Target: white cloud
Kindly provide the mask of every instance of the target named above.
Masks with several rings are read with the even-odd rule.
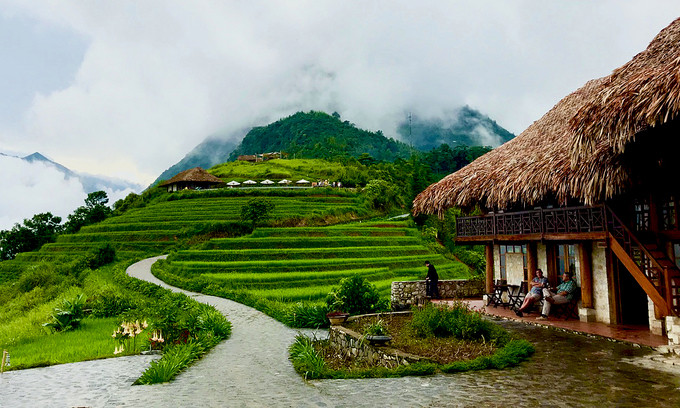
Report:
[[[59,216],[65,221],[67,216],[78,206],[83,205],[86,195],[79,181],[75,178],[66,179],[63,174],[52,167],[39,162],[30,163],[17,158],[0,155],[0,172],[3,176],[0,180],[0,189],[3,193],[0,202],[0,230],[10,229],[15,223],[21,223],[23,219],[30,218],[36,213],[50,212],[54,215]]]
[[[315,0],[282,2],[236,1],[229,2],[164,0],[83,2],[79,0],[42,2],[0,1],[3,8],[78,34],[86,39],[82,61],[69,86],[37,95],[26,118],[25,130],[3,141],[14,149],[45,152],[73,170],[130,178],[147,184],[209,134],[260,125],[302,109],[336,111],[359,126],[394,135],[395,124],[408,109],[424,118],[468,104],[517,134],[548,110],[561,98],[594,77],[604,76],[646,47],[656,33],[680,14],[680,2],[672,1],[576,1],[566,2],[479,0],[448,2],[379,1],[357,2]]]

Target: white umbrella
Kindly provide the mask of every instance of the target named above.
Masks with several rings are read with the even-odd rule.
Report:
[[[269,185],[274,184],[274,182],[268,179],[265,180],[259,183],[262,184]]]
[[[310,182],[304,179],[300,179],[302,180],[297,181],[297,184],[306,184],[310,183]]]
[[[242,183],[244,184],[256,184],[258,183],[252,180],[247,180]]]
[[[241,183],[238,182],[234,180],[231,181],[227,183],[225,183],[229,186],[237,186],[241,184]]]
[[[284,179],[280,181],[279,180],[278,184],[289,184],[290,182],[290,180]]]

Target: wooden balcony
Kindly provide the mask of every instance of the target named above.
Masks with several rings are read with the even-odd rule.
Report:
[[[471,217],[458,217],[457,222],[457,241],[463,242],[472,241],[487,241],[498,240],[502,241],[553,240],[600,240],[606,238],[607,227],[604,205],[597,206],[539,209],[527,211],[491,214],[483,216]]]

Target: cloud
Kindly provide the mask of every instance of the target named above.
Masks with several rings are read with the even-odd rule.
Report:
[[[42,163],[29,163],[18,158],[0,155],[0,172],[3,176],[0,180],[0,191],[3,191],[3,198],[0,202],[0,230],[10,229],[15,223],[21,223],[23,219],[29,218],[38,213],[49,212],[63,219],[77,207],[83,204],[86,195],[81,185],[77,179],[66,179],[64,175],[53,167]]]
[[[319,1],[260,2],[256,1],[196,1],[26,2],[0,0],[6,8],[86,38],[82,61],[67,86],[37,95],[26,115],[25,128],[5,142],[16,149],[47,152],[64,165],[75,170],[134,179],[145,185],[210,134],[264,124],[299,110],[339,111],[343,118],[365,128],[384,131],[386,136],[395,137],[396,125],[409,110],[424,118],[468,104],[517,134],[539,118],[560,99],[592,78],[606,75],[646,47],[656,33],[680,13],[680,3],[668,1],[595,2],[475,1],[438,2],[386,1],[363,2]]]

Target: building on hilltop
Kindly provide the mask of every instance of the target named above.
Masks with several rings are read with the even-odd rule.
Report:
[[[167,181],[161,184],[160,186],[166,186],[168,192],[172,192],[187,189],[204,189],[213,188],[223,183],[223,181],[217,177],[209,173],[200,167],[194,167],[196,168],[189,169],[179,173]]]
[[[257,162],[261,162],[275,159],[286,158],[288,157],[288,154],[283,152],[269,152],[271,153],[266,153],[250,155],[239,155],[237,158],[238,161]]]
[[[581,289],[579,312],[581,320],[618,324],[646,325],[654,333],[663,334],[667,323],[680,314],[680,176],[680,136],[680,22],[680,18],[662,30],[644,51],[606,77],[590,81],[561,101],[518,136],[426,189],[414,201],[414,214],[443,214],[450,207],[473,208],[478,205],[485,215],[457,218],[457,243],[486,244],[486,291],[491,292],[494,280],[506,279],[508,283],[530,282],[537,267],[543,269],[554,287],[564,272],[573,272]]]

